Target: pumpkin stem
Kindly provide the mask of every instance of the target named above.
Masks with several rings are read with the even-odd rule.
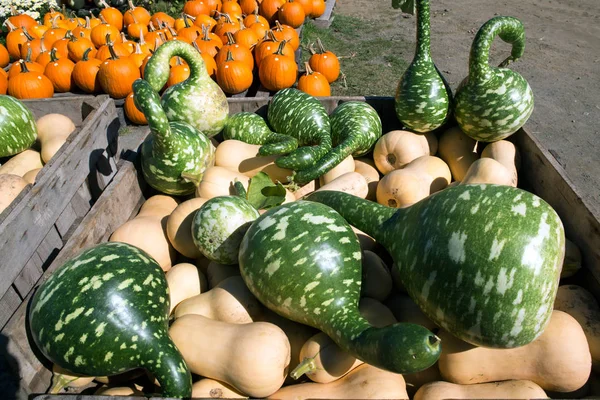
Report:
[[[317,37],[317,44],[319,48],[320,54],[322,54],[326,52],[326,51],[319,37]]]
[[[227,56],[225,62],[235,61],[234,60],[232,54],[230,50],[227,51]]]
[[[287,42],[286,40],[282,40],[279,44],[277,51],[274,53],[272,54],[275,54],[283,56],[283,50]]]
[[[133,54],[145,54],[141,51],[141,47],[139,43],[135,43],[135,48]]]
[[[156,30],[154,25],[153,22],[149,22],[149,23],[148,27],[150,32],[155,32]]]
[[[11,4],[10,9],[11,15],[14,16],[18,15],[18,13],[15,6]]]
[[[60,27],[57,25],[57,21],[59,18],[60,14],[59,14],[55,16],[51,19],[51,28],[53,29],[57,29]]]
[[[86,15],[85,20],[86,20],[85,29],[87,29],[91,30],[91,21],[88,15],[87,17]]]
[[[317,54],[316,49],[315,51],[313,44],[314,46],[314,43],[310,43],[308,47],[309,49],[309,53],[310,51],[311,55],[313,55]]]
[[[178,36],[177,32],[171,26],[167,26],[167,28],[172,37],[172,40],[176,40],[177,36]]]
[[[30,62],[31,64],[32,60],[31,59],[32,51],[31,47],[28,47],[25,59],[23,60],[26,62]]]
[[[235,44],[235,40],[232,33],[230,32],[226,32],[227,40],[227,45],[233,45]]]
[[[272,29],[265,31],[265,37],[268,37],[268,41],[269,40],[273,42],[278,42],[278,40],[275,35]]]
[[[34,39],[29,33],[26,28],[27,27],[23,27],[21,28],[23,33],[27,39],[29,41],[33,41]]]
[[[5,20],[4,24],[6,24],[11,32],[16,30],[20,28],[18,28],[7,19],[8,20]]]
[[[310,75],[313,74],[313,70],[310,67],[309,63],[307,62],[303,63],[305,64],[306,75]]]
[[[52,48],[51,52],[50,53],[51,62],[56,62],[59,58],[58,59],[56,52],[57,54],[57,48]]]
[[[135,7],[132,0],[128,0],[128,6],[132,12],[135,8]]]
[[[21,60],[19,60],[20,65],[21,73],[26,73],[30,72],[27,66],[25,61]]]
[[[88,56],[89,58],[89,55],[92,50],[91,46],[90,48],[87,48],[83,54],[82,59],[82,61],[89,61]]]
[[[137,18],[136,18],[134,13],[132,12],[131,14],[134,24],[138,24]]]
[[[276,26],[275,30],[277,30],[279,32],[283,31],[283,27],[282,26],[278,20],[275,21]]]
[[[187,28],[191,27],[190,21],[189,18],[190,16],[185,13],[182,13],[182,19],[183,17],[185,27]]]
[[[139,44],[144,45],[146,44],[145,39],[143,34],[143,30],[140,26]]]
[[[314,356],[309,358],[304,358],[289,375],[292,379],[296,380],[305,374],[316,370],[317,367],[314,361]]]
[[[102,14],[99,14],[99,18],[103,24],[108,24],[108,23]]]
[[[100,6],[104,7],[105,9],[110,7],[109,6],[105,1],[106,0],[100,0],[99,2]]]
[[[111,57],[110,56],[111,60],[118,60],[119,58],[114,49],[114,44],[110,39],[110,34],[107,34],[106,36],[107,46],[108,46]]]

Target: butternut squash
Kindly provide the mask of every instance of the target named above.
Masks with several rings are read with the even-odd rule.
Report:
[[[592,358],[592,366],[595,372],[600,372],[600,306],[594,295],[582,287],[575,285],[561,285],[558,289],[553,308],[567,313],[577,320],[584,331]]]
[[[401,168],[415,159],[425,155],[435,155],[437,148],[437,139],[434,134],[428,133],[423,135],[401,130],[395,130],[385,134],[376,142],[373,152],[373,160],[378,170],[384,175]]]
[[[37,176],[42,169],[43,168],[38,168],[29,171],[23,175],[23,179],[30,184],[35,184],[37,177]]]
[[[30,149],[28,149],[10,158],[7,162],[0,166],[0,174],[11,174],[23,177],[28,172],[35,169],[41,169],[43,166],[41,158],[41,154],[37,151]]]
[[[136,217],[149,216],[155,217],[160,219],[168,216],[175,210],[179,203],[176,199],[170,196],[166,195],[154,195],[147,199],[142,205]]]
[[[47,114],[36,121],[38,133],[37,139],[41,146],[41,157],[44,163],[48,163],[50,160],[58,151],[66,141],[69,136],[76,128],[71,119],[61,114]]]
[[[209,168],[205,171],[201,181],[196,191],[196,197],[203,198],[208,200],[214,197],[231,195],[236,193],[233,186],[235,181],[238,180],[244,187],[247,191],[250,178],[238,172],[231,171],[224,167],[214,166]]]
[[[409,206],[446,187],[451,182],[451,174],[448,165],[440,158],[433,156],[422,156],[410,162],[402,169],[393,171],[383,177],[377,187],[377,202],[383,205],[396,208]]]
[[[394,293],[386,299],[384,303],[390,310],[398,322],[411,323],[424,326],[428,329],[433,331],[438,328],[434,322],[426,316],[416,303],[407,295],[402,293]]]
[[[194,216],[196,212],[207,200],[202,198],[193,198],[179,204],[171,213],[167,220],[167,235],[170,242],[177,252],[189,258],[196,259],[202,255],[200,251],[194,244],[191,232],[191,227]]]
[[[299,199],[315,191],[319,186],[318,182],[317,180],[313,180],[293,192],[295,199]]]
[[[346,173],[355,171],[355,166],[353,156],[349,155],[339,164],[320,177],[319,180],[320,186],[326,185],[331,182],[338,177]]]
[[[511,349],[499,349],[476,347],[461,341],[444,331],[437,333],[444,344],[439,361],[439,369],[445,381],[461,384],[470,384],[510,380],[531,380],[544,389],[559,392],[570,392],[578,389],[585,384],[590,374],[592,361],[585,334],[581,326],[575,319],[565,312],[554,310],[547,327],[539,337],[527,345]]]
[[[402,375],[393,373],[379,369],[367,364],[362,364],[339,380],[328,383],[304,383],[287,386],[279,390],[267,398],[273,399],[299,400],[312,399],[408,399],[405,383]]]
[[[275,182],[287,182],[293,171],[279,167],[275,164],[275,160],[279,157],[278,155],[270,156],[258,156],[258,152],[261,146],[259,145],[248,144],[244,142],[236,140],[225,140],[217,146],[215,154],[215,166],[223,167],[233,172],[239,173],[251,178],[259,172],[265,172]]]
[[[190,314],[195,314],[204,316],[211,319],[234,324],[244,324],[259,320],[263,310],[263,306],[252,294],[246,286],[241,276],[233,276],[222,281],[217,286],[206,292],[198,294],[183,301],[175,308],[174,313],[175,318],[180,318],[185,315]]]
[[[415,395],[413,400],[427,400],[456,399],[532,399],[549,398],[540,386],[531,381],[525,380],[509,380],[502,382],[482,383],[478,384],[460,385],[442,381],[428,383],[421,387]]]
[[[60,393],[65,387],[78,388],[85,387],[93,381],[96,377],[85,376],[73,373],[69,371],[62,368],[55,364],[53,364],[52,369],[52,386],[48,393],[55,394]]]
[[[367,250],[363,251],[362,266],[362,274],[361,297],[367,297],[382,301],[388,297],[392,289],[392,279],[388,268],[380,257],[371,251]]]
[[[567,238],[565,238],[565,256],[563,262],[563,266],[561,272],[561,279],[573,276],[582,266],[582,255],[580,250],[578,246]]]
[[[365,198],[368,194],[368,185],[366,179],[360,174],[356,172],[348,172],[338,177],[327,184],[319,187],[316,191],[338,191],[347,193],[358,197]]]
[[[227,265],[221,264],[211,261],[208,265],[206,274],[209,288],[214,288],[221,282],[230,277],[235,276],[240,276],[239,265]]]
[[[7,208],[8,208],[13,201],[28,185],[27,181],[26,181],[21,177],[17,175],[7,174],[2,174],[0,177],[0,214]]]
[[[135,387],[138,385],[133,385],[129,386],[116,386],[112,387],[106,386],[102,386],[95,391],[94,395],[103,396],[143,396],[144,394],[140,387]]]
[[[415,393],[424,385],[431,382],[441,381],[442,377],[438,367],[438,363],[437,362],[425,370],[410,374],[403,374],[406,384],[406,388],[408,393],[411,398],[414,398]]]
[[[170,336],[182,355],[191,372],[201,376],[225,382],[240,392],[253,397],[266,397],[277,391],[284,382],[290,360],[290,344],[284,332],[278,326],[264,322],[256,322],[245,324],[232,324],[214,320],[195,314],[188,314],[176,319],[169,329]]]
[[[192,398],[215,398],[222,399],[220,398],[233,399],[246,399],[248,397],[236,391],[233,388],[226,384],[213,379],[205,378],[193,383],[192,388]]]
[[[380,180],[380,176],[379,172],[375,166],[374,161],[368,158],[362,158],[354,160],[355,166],[355,172],[359,173],[366,179],[368,187],[368,193],[366,199],[376,201],[376,194],[377,186]]]
[[[484,149],[481,154],[481,158],[490,158],[496,160],[506,168],[511,174],[512,178],[510,186],[516,187],[518,182],[518,171],[520,168],[520,155],[515,145],[507,140],[500,140],[500,141],[489,143]]]
[[[473,162],[479,158],[476,149],[476,141],[463,133],[459,127],[454,127],[447,130],[440,136],[438,149],[439,157],[443,159],[449,166],[453,178],[457,181],[462,181],[467,171]]]
[[[516,182],[515,175],[500,163],[494,159],[490,158],[482,158],[473,162],[467,171],[460,184],[495,184],[516,187]]]
[[[185,300],[204,292],[208,290],[206,278],[202,272],[195,265],[188,263],[181,263],[172,267],[166,274],[166,279],[169,287],[170,305],[170,313],[180,303]]]

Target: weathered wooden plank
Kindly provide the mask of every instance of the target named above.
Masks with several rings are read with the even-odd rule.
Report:
[[[21,299],[16,291],[13,287],[9,287],[0,300],[0,326],[4,326],[4,325],[11,317],[15,311],[19,307],[21,303]]]
[[[46,235],[35,251],[35,255],[36,254],[40,257],[43,262],[43,267],[47,267],[52,260],[58,253],[63,246],[63,242],[61,236],[57,230],[55,226],[51,226],[51,227]]]
[[[118,122],[113,102],[106,97],[100,106],[90,114],[92,118],[87,119],[83,126],[71,134],[67,142],[61,149],[40,172],[36,184],[10,213],[0,219],[0,254],[12,263],[1,263],[0,272],[3,278],[0,282],[0,295],[4,294],[43,240],[45,236],[96,164],[97,158],[104,149],[117,138]],[[86,108],[84,101],[81,107]],[[89,99],[92,104],[96,100]],[[83,114],[87,112],[80,109]]]
[[[67,116],[73,121],[76,126],[80,126],[84,120],[90,113],[94,109],[99,107],[102,102],[106,100],[107,96],[91,96],[79,95],[63,99],[49,98],[51,99],[24,100],[24,104],[31,110],[36,119],[48,114],[57,113]]]
[[[70,203],[71,206],[78,217],[84,217],[90,209],[92,205],[92,196],[88,186],[87,182],[84,182],[73,196]]]
[[[30,291],[35,285],[43,273],[43,266],[44,262],[36,252],[30,259],[14,282],[14,286],[21,298],[24,299],[28,295]]]
[[[63,237],[77,219],[78,217],[72,206],[70,202],[60,215],[55,224],[55,226],[61,238]]]
[[[336,0],[327,0],[326,3],[326,8],[324,13],[319,17],[314,20],[314,23],[317,27],[322,28],[328,28],[333,20],[332,14],[335,6]]]

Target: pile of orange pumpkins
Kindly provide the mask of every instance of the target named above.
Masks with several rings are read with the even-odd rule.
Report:
[[[177,19],[163,12],[150,13],[147,9],[133,4],[130,0],[128,9],[124,13],[104,3],[98,16],[79,18],[51,9],[39,23],[26,14],[15,14],[6,21],[9,31],[6,38],[6,47],[0,45],[0,66],[6,67],[13,61],[7,72],[0,68],[0,93],[23,99],[52,97],[54,93],[79,92],[94,94],[105,93],[116,99],[125,99],[132,122],[144,123],[143,115],[136,110],[131,95],[133,82],[144,75],[144,68],[155,49],[167,40],[181,40],[193,45],[201,54],[208,72],[227,94],[235,94],[247,91],[257,75],[263,87],[272,92],[298,84],[298,88],[316,96],[330,96],[329,84],[339,77],[339,61],[335,55],[320,44],[306,65],[306,73],[299,78],[295,57],[300,41],[296,28],[302,25],[306,18],[314,18],[322,15],[325,9],[325,0],[194,0],[185,2],[181,16]],[[190,72],[184,60],[175,57],[171,61],[171,72],[167,87],[187,79]]]

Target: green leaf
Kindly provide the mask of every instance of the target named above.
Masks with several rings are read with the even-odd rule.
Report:
[[[257,209],[268,209],[282,204],[285,199],[286,191],[281,183],[274,184],[268,175],[263,172],[258,172],[250,181],[247,194],[247,199],[250,203],[253,206]]]
[[[401,9],[402,12],[407,13],[414,15],[416,12],[416,5],[415,0],[392,0],[392,7],[395,9]]]

